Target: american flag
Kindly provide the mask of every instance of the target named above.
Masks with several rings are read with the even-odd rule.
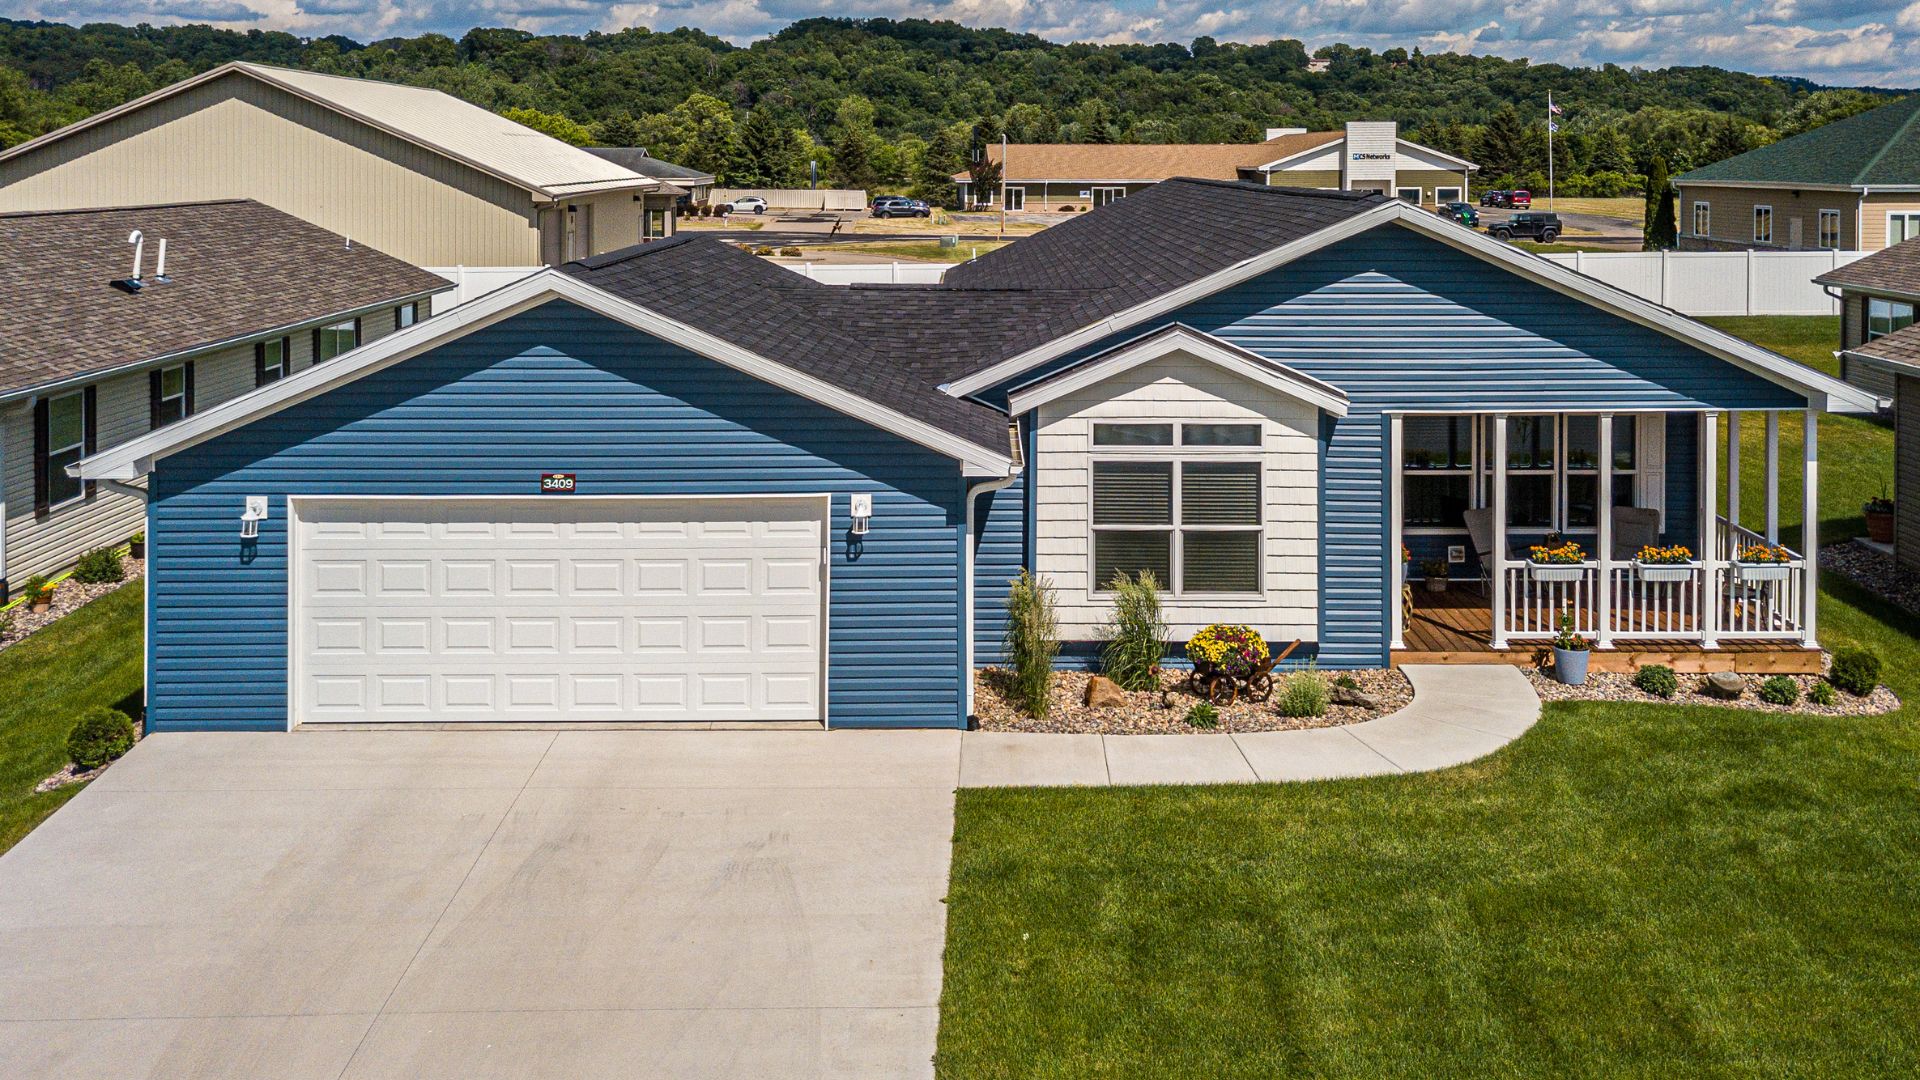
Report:
[[[1548,107],[1551,114],[1560,115],[1563,111],[1560,106],[1549,101]]]

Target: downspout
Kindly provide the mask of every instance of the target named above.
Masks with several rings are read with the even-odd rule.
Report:
[[[1013,454],[1013,462],[1009,475],[982,481],[965,488],[965,532],[962,543],[963,609],[963,654],[965,658],[962,695],[964,718],[971,727],[974,712],[975,630],[975,561],[977,506],[979,497],[1004,489],[1020,478],[1024,469],[1018,420],[1009,423],[1009,439]]]

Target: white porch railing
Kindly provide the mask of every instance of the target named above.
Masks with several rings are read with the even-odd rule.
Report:
[[[1587,561],[1574,567],[1556,567],[1556,580],[1540,580],[1526,561],[1503,561],[1505,609],[1494,614],[1506,641],[1548,640],[1559,632],[1562,613],[1571,612],[1575,632],[1593,641],[1690,641],[1709,646],[1728,640],[1802,640],[1807,562],[1797,553],[1780,569],[1753,569],[1736,562],[1740,548],[1767,543],[1762,535],[1720,518],[1714,560],[1705,565],[1696,564],[1688,577],[1679,581],[1649,581],[1632,563]],[[1609,583],[1603,595],[1600,587],[1603,577]]]

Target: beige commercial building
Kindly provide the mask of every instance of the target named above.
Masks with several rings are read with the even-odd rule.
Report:
[[[671,234],[680,188],[582,150],[437,90],[234,61],[0,153],[0,213],[250,198],[422,267],[553,265]]]
[[[1400,138],[1394,121],[1353,121],[1342,130],[1314,132],[1293,128],[1271,128],[1263,142],[1250,144],[1033,144],[991,145],[985,150],[992,161],[1005,160],[1003,184],[984,192],[973,192],[970,173],[955,175],[962,205],[999,206],[1004,186],[1007,210],[1085,209],[1102,206],[1176,176],[1255,182],[1276,186],[1342,190],[1372,190],[1423,206],[1468,199],[1476,164]]]

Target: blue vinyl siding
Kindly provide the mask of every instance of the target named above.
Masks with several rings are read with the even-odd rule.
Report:
[[[996,664],[1003,662],[1003,643],[1009,582],[1018,576],[1025,564],[1027,475],[1023,473],[1011,486],[977,497],[974,567],[974,644],[976,665]]]
[[[1351,397],[1350,414],[1332,423],[1323,464],[1320,663],[1330,667],[1376,666],[1386,662],[1390,604],[1387,499],[1386,413],[1397,410],[1508,411],[1805,408],[1805,399],[1720,359],[1396,225],[1385,225],[1194,303],[1148,325],[1136,326],[1047,366],[1052,371],[1177,321],[1336,385]],[[1676,437],[1675,424],[1692,425],[1690,415],[1669,423],[1669,533],[1692,535],[1693,463],[1682,459],[1694,437]]]
[[[286,495],[532,495],[543,471],[575,471],[582,494],[689,495],[740,493],[833,493],[828,704],[834,726],[956,726],[960,717],[961,482],[955,461],[584,310],[556,300],[160,461],[152,478],[149,538],[152,550],[149,722],[155,729],[281,729],[286,723],[287,620]],[[247,494],[270,495],[273,507],[255,548],[242,549],[237,518]],[[846,492],[874,493],[872,531],[849,551]]]

